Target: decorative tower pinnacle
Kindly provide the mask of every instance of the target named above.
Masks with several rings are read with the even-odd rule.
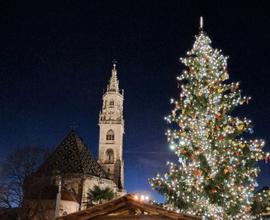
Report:
[[[107,87],[107,91],[110,91],[119,92],[119,82],[117,78],[117,72],[116,65],[116,61],[113,61],[113,65],[112,74],[110,79],[109,84]]]

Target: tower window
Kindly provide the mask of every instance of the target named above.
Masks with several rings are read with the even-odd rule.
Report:
[[[112,100],[110,100],[109,105],[109,106],[111,109],[114,105],[114,101]]]
[[[114,153],[112,149],[108,149],[106,152],[106,163],[114,163]]]
[[[111,129],[107,132],[106,136],[106,140],[114,140],[114,133],[112,129]]]

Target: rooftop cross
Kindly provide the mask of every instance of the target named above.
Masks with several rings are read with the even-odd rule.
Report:
[[[69,126],[71,130],[74,130],[80,126],[79,123],[75,122],[72,122]]]
[[[116,68],[117,60],[115,59],[114,58],[112,62],[113,64],[113,68],[115,71]]]

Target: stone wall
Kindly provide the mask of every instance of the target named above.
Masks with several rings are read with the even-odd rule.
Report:
[[[103,189],[107,187],[111,188],[115,193],[119,190],[118,189],[115,183],[111,180],[98,178],[99,177],[90,176],[85,178],[83,185],[82,201],[81,210],[82,210],[86,208],[87,196],[87,192],[88,194],[89,189],[94,189],[92,188],[96,185]]]
[[[77,202],[73,201],[71,201],[61,200],[59,206],[59,216],[61,216],[65,215],[79,211],[79,204]]]

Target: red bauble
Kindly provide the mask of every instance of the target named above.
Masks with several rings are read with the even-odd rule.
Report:
[[[224,136],[220,135],[218,138],[218,140],[222,141],[223,139],[224,141]]]
[[[201,171],[199,169],[195,169],[193,172],[194,175],[197,176],[201,176]]]
[[[215,119],[219,120],[221,118],[221,114],[216,114],[215,117]]]
[[[217,191],[215,188],[213,189],[211,189],[211,193],[216,193]]]
[[[240,154],[241,153],[237,151],[235,152],[234,153],[235,156],[239,156]]]

